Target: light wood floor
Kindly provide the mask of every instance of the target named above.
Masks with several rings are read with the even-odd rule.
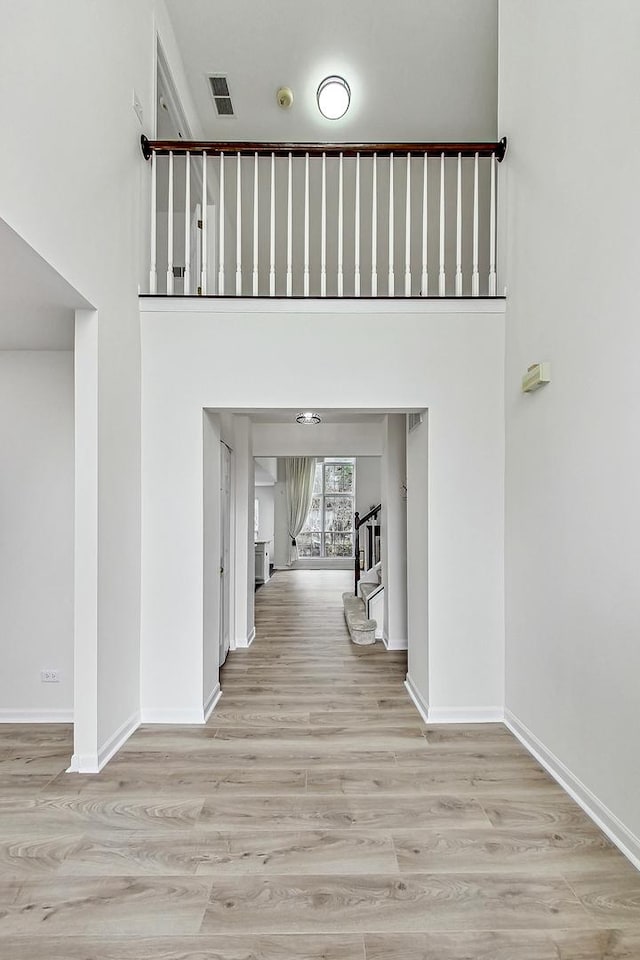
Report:
[[[356,960],[638,960],[640,956],[640,876],[501,725],[426,727],[404,693],[405,655],[351,645],[344,627],[339,593],[350,583],[346,573],[280,573],[256,595],[257,638],[250,650],[231,654],[222,674],[223,698],[206,727],[142,727],[99,776],[63,774],[72,739],[68,727],[0,726],[0,957],[9,960]]]

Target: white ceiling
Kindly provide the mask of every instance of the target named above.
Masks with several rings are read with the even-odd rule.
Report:
[[[74,342],[74,309],[91,306],[75,290],[12,229],[0,219],[0,350],[72,350]]]
[[[494,139],[497,133],[497,0],[358,0],[271,0],[229,0],[225,4],[204,0],[166,0],[193,97],[207,139],[319,141],[417,141]],[[314,100],[318,82],[331,73],[343,74],[352,88],[351,108],[341,121],[328,121],[321,117]],[[206,78],[209,73],[227,74],[236,118],[217,118]],[[276,104],[275,93],[282,84],[294,89],[294,106],[286,112]]]

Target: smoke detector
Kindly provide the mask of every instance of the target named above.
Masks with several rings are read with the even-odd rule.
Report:
[[[280,87],[276,93],[276,97],[278,104],[281,108],[286,110],[291,108],[294,98],[293,91],[288,87]]]

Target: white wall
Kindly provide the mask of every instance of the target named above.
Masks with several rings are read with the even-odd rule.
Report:
[[[0,188],[6,220],[76,287],[101,308],[99,458],[101,573],[99,587],[98,658],[100,677],[97,733],[102,742],[137,710],[138,691],[139,557],[139,339],[134,318],[139,246],[133,221],[140,219],[140,172],[133,144],[137,123],[131,111],[118,108],[117,87],[123,102],[129,102],[134,84],[143,96],[150,91],[150,60],[140,56],[140,48],[148,48],[149,9],[133,15],[123,3],[86,5],[78,2],[55,5],[28,1],[3,13],[3,68],[0,95],[5,112],[5,134],[16,144],[39,141],[40,149],[3,151],[0,161]],[[77,145],[98,136],[102,145],[87,163]],[[99,223],[102,252],[98,257],[88,235],[90,222]],[[126,210],[132,228],[123,230],[122,214]],[[74,57],[60,56],[62,50],[74,50]],[[74,129],[74,138],[62,136],[62,131]]]
[[[149,664],[161,665],[166,679],[162,688],[167,706],[189,707],[189,688],[181,666],[202,643],[202,408],[252,409],[302,406],[401,410],[426,407],[430,408],[430,646],[432,706],[443,709],[492,709],[503,703],[504,349],[503,305],[499,303],[368,303],[235,301],[215,302],[194,300],[178,306],[159,300],[142,302],[143,364],[143,554],[145,559],[142,608],[143,689],[149,698],[158,692],[146,680]],[[316,327],[308,321],[315,312],[321,320],[325,340],[339,339],[343,349],[335,353],[330,376],[310,385],[306,369],[294,361],[308,350]],[[350,356],[357,349],[364,353],[364,370],[382,363],[380,377],[355,376]],[[409,622],[409,642],[425,642],[425,624]],[[267,390],[261,372],[267,362],[274,375]],[[242,355],[242,365],[229,361]]]
[[[637,583],[640,560],[640,456],[637,443],[640,390],[637,372],[640,337],[637,282],[640,247],[637,160],[640,150],[640,126],[635,122],[640,75],[640,7],[635,0],[612,0],[607,5],[588,0],[502,0],[500,16],[500,128],[510,136],[506,168],[509,254],[506,391],[507,441],[507,641],[506,700],[508,709],[568,771],[631,831],[640,838],[640,787],[638,685],[640,674],[640,594]],[[550,360],[553,382],[533,396],[520,395],[520,378],[529,363]],[[617,146],[610,155],[594,149],[596,135]]]
[[[284,472],[284,459],[278,457],[278,480],[274,487],[274,561],[276,567],[283,568],[289,564],[289,544],[285,473]]]
[[[383,509],[380,516],[382,540],[382,579],[385,589],[383,639],[389,648],[402,649],[407,648],[407,524],[406,501],[403,492],[403,484],[407,484],[406,429],[406,415],[388,415],[383,420],[384,447],[381,462],[381,481]],[[421,543],[414,540],[411,563],[423,562],[428,550],[428,541],[426,537]]]
[[[0,720],[71,720],[73,711],[73,596],[74,456],[73,353],[66,351],[0,351],[0,659]],[[58,669],[61,677],[60,683],[41,683],[41,669]]]
[[[260,485],[255,487],[255,497],[258,501],[259,508],[258,517],[258,535],[257,539],[268,541],[271,561],[273,562],[275,547],[275,498],[274,485]]]
[[[430,671],[429,620],[431,587],[430,582],[430,556],[420,551],[421,544],[429,541],[430,532],[429,449],[429,427],[428,416],[425,412],[423,422],[407,433],[406,447],[407,451],[407,473],[410,478],[407,488],[407,550],[409,555],[417,558],[408,565],[407,576],[407,622],[420,624],[423,632],[422,642],[409,644],[408,653],[407,680],[411,690],[423,709],[436,700],[439,691],[430,692],[432,675]],[[440,681],[439,671],[434,669],[433,680]]]
[[[253,428],[254,452],[256,456],[275,454],[279,457],[292,456],[339,456],[380,455],[382,451],[382,434],[381,421],[336,423],[323,422],[312,427],[293,423],[254,423]],[[339,408],[339,404],[331,403],[331,408]]]
[[[277,479],[278,462],[277,457],[255,457],[256,471],[256,483],[262,482],[265,483],[275,483]]]
[[[141,255],[147,247],[146,228],[149,169],[140,156],[139,139],[142,129],[132,109],[134,88],[144,108],[146,134],[153,132],[155,27],[162,31],[163,43],[173,65],[177,65],[176,82],[184,81],[162,0],[94,0],[63,0],[54,4],[44,0],[0,1],[0,15],[3,26],[0,38],[0,97],[5,141],[15,146],[0,153],[0,205],[4,219],[98,309],[97,364],[97,464],[93,484],[97,491],[98,580],[94,605],[95,635],[83,634],[82,642],[95,646],[95,653],[86,660],[99,677],[85,677],[84,686],[97,685],[97,735],[89,752],[83,744],[87,770],[93,767],[137,720],[139,700],[140,554],[140,342],[137,301],[138,283],[148,268]],[[93,524],[93,517],[77,515],[76,524]]]
[[[203,543],[204,619],[202,671],[202,703],[204,712],[218,685],[220,630],[220,569],[222,551],[221,540],[222,533],[220,524],[221,514],[220,492],[221,486],[221,437],[220,416],[204,411],[203,416],[203,516],[204,522]]]
[[[235,648],[247,647],[252,641],[254,632],[255,533],[254,516],[255,496],[254,473],[254,462],[252,450],[252,425],[248,416],[235,416],[234,421],[234,443],[233,450],[235,502],[235,637],[233,644]]]
[[[379,456],[358,456],[356,460],[356,486],[355,509],[363,516],[374,506],[381,502],[381,461]]]

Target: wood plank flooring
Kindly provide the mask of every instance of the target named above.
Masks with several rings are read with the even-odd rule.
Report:
[[[344,626],[340,595],[350,584],[349,574],[303,571],[279,574],[256,594],[256,640],[249,650],[231,654],[222,674],[223,698],[206,727],[142,727],[99,776],[64,774],[71,750],[71,730],[61,726],[0,726],[0,957],[16,960],[318,960],[640,960],[640,875],[501,725],[425,727],[404,691],[405,654],[351,645]]]

